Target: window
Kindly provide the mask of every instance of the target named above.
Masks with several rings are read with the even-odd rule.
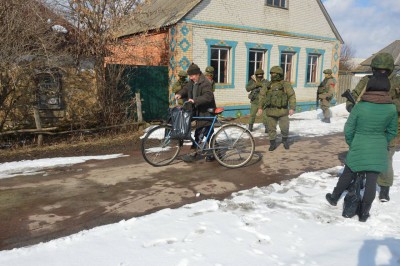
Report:
[[[293,53],[284,52],[282,53],[281,54],[281,68],[283,69],[284,75],[284,80],[287,81],[291,82],[295,80],[295,71],[293,70],[294,64],[294,60],[295,54]]]
[[[60,77],[58,74],[48,73],[41,73],[36,76],[37,84],[37,103],[39,109],[61,109],[61,86]]]
[[[285,8],[287,8],[287,0],[266,0],[266,5],[271,6]]]
[[[217,83],[229,83],[229,77],[228,73],[229,67],[229,60],[230,48],[213,46],[211,48],[211,66],[214,67],[214,72],[215,70],[216,75],[214,75],[214,81]]]
[[[307,73],[306,82],[309,83],[316,83],[317,81],[318,71],[319,59],[320,55],[316,54],[309,54],[308,57]]]
[[[248,70],[249,68],[248,79],[246,80],[250,80],[251,76],[255,74],[256,69],[260,68],[263,69],[264,69],[264,60],[265,50],[261,50],[251,49],[249,51],[249,55]]]

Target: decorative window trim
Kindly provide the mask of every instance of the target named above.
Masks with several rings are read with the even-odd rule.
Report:
[[[208,55],[207,64],[210,65],[211,59],[211,48],[212,46],[216,46],[230,48],[230,55],[229,70],[228,70],[230,74],[230,83],[226,84],[219,84],[217,83],[215,84],[217,89],[234,88],[235,86],[235,53],[236,47],[238,42],[234,41],[221,40],[211,39],[205,39],[205,41],[208,47]]]
[[[271,56],[271,50],[273,45],[269,44],[262,44],[246,42],[245,43],[247,50],[247,56],[246,65],[247,63],[246,70],[246,79],[249,75],[249,70],[248,66],[249,58],[249,53],[251,49],[256,49],[265,50],[266,53],[268,58],[267,59],[267,63],[266,61],[264,72],[266,73],[265,78],[268,79],[269,79],[270,60]],[[245,85],[250,80],[246,80],[246,82]],[[264,60],[265,62],[265,57]]]
[[[295,80],[291,83],[293,88],[295,88],[297,87],[299,71],[298,72],[299,64],[299,57],[301,48],[300,47],[284,46],[280,46],[282,45],[278,46],[279,50],[279,67],[282,63],[281,60],[281,56],[282,52],[294,53],[296,57],[295,74]]]
[[[310,48],[306,48],[306,63],[305,72],[304,87],[312,88],[317,87],[322,80],[322,76],[324,61],[325,50],[321,49]],[[309,55],[312,54],[319,55],[321,60],[320,61],[319,70],[319,74],[318,72],[319,77],[316,77],[316,82],[314,83],[308,83],[307,80],[307,75]]]

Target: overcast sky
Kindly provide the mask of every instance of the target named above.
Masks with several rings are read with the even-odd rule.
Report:
[[[345,43],[351,46],[355,52],[354,57],[366,58],[393,42],[400,39],[400,0],[322,0],[334,23]]]

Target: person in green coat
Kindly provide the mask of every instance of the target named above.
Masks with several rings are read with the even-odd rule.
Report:
[[[261,115],[264,109],[267,116],[267,124],[270,143],[269,151],[274,151],[277,147],[276,139],[277,135],[277,125],[279,124],[282,136],[282,142],[285,149],[289,149],[288,137],[289,135],[289,117],[295,113],[296,105],[296,97],[295,92],[291,85],[291,83],[283,80],[283,69],[279,66],[274,66],[270,69],[271,81],[263,84],[259,97],[259,106],[257,115]]]
[[[396,107],[398,114],[400,114],[400,77],[395,74],[394,67],[394,61],[392,55],[387,53],[378,53],[373,59],[371,63],[371,69],[386,69],[390,72],[389,76],[390,86],[389,95],[391,96],[392,100]],[[395,144],[395,138],[389,143],[388,156],[388,169],[380,174],[376,183],[380,186],[379,199],[382,202],[386,202],[390,200],[389,193],[390,188],[393,184],[394,175],[392,162],[394,153],[396,149]],[[369,79],[374,75],[367,75],[361,79],[354,89],[351,93],[354,99],[358,102],[364,93]],[[346,108],[350,113],[354,105],[354,104],[347,100],[346,104]]]
[[[212,86],[212,91],[215,92],[215,88],[214,73],[214,67],[210,66],[207,66],[205,70],[205,73],[204,74],[207,79],[211,82]]]
[[[360,102],[354,106],[345,125],[344,133],[346,142],[349,146],[349,151],[346,158],[346,166],[335,187],[332,193],[326,194],[326,200],[335,207],[341,195],[349,186],[355,175],[361,175],[366,181],[364,195],[361,203],[361,207],[358,213],[359,221],[364,222],[368,219],[371,207],[376,194],[376,184],[379,173],[387,171],[388,165],[388,157],[387,155],[389,142],[396,137],[398,129],[398,117],[396,109],[389,94],[390,82],[388,78],[389,72],[385,69],[375,69],[373,76],[368,81],[365,92],[361,98]]]

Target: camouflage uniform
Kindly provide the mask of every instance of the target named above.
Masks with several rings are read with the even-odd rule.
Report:
[[[276,148],[277,126],[278,122],[282,136],[282,142],[284,145],[285,149],[289,149],[288,141],[289,129],[289,110],[296,110],[296,99],[295,92],[291,85],[291,83],[283,80],[283,72],[282,68],[278,66],[271,67],[271,81],[264,84],[259,95],[259,109],[266,109],[268,131],[270,142],[270,146],[269,150],[272,151]]]
[[[185,71],[181,70],[178,74],[179,80],[174,83],[172,87],[172,93],[176,94],[180,92],[188,83],[187,77],[187,73]],[[182,106],[185,100],[186,99],[180,99],[178,100],[178,104]]]
[[[207,66],[209,67],[206,67],[204,75],[205,75],[207,79],[211,82],[212,86],[212,91],[215,92],[215,81],[213,80],[214,72],[214,68],[211,66]]]
[[[268,81],[263,78],[264,72],[262,69],[257,69],[254,76],[253,75],[246,86],[246,91],[251,93],[247,96],[250,100],[250,109],[249,130],[253,132],[253,126],[258,109],[259,103],[259,94],[263,84]],[[267,118],[265,110],[264,109],[262,120],[265,127],[265,133],[269,132],[268,131],[267,122]]]
[[[329,109],[330,105],[330,101],[332,100],[334,93],[334,87],[336,83],[334,78],[332,76],[332,71],[331,69],[327,69],[322,72],[326,75],[324,79],[318,87],[318,99],[320,102],[320,106],[323,112],[324,118],[322,122],[330,123],[330,111]]]
[[[398,113],[400,116],[400,77],[395,75],[394,69],[394,65],[393,58],[391,58],[391,55],[385,53],[381,53],[376,56],[376,60],[371,62],[371,67],[378,69],[387,69],[392,73],[389,75],[390,87],[389,95],[390,95],[396,107]],[[381,201],[389,201],[389,187],[393,185],[393,179],[394,177],[392,160],[396,149],[395,148],[396,138],[389,143],[388,148],[388,167],[387,172],[380,173],[377,180],[377,184],[381,187],[381,189],[379,197]],[[368,75],[363,77],[358,83],[355,88],[351,93],[356,102],[360,101],[361,97],[364,93],[368,82],[372,75]],[[350,113],[353,105],[350,101],[346,101],[346,108]],[[379,59],[385,60],[384,64],[380,64]]]

